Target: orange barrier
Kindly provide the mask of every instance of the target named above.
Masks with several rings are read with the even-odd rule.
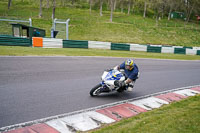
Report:
[[[31,38],[33,39],[33,44],[32,42],[33,45],[31,46],[36,47],[43,47],[43,38],[41,37],[35,37]]]

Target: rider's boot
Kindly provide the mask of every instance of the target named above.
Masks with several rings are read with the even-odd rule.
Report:
[[[127,91],[132,92],[133,91],[133,87],[135,87],[131,84],[130,84],[127,89]]]
[[[129,83],[127,87],[127,91],[132,92],[133,90],[133,86],[134,88],[135,81],[134,81],[130,83]]]

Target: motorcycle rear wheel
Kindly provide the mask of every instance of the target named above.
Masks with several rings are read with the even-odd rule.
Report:
[[[101,89],[102,85],[100,84],[97,85],[91,89],[90,94],[92,96],[97,96],[101,93]]]

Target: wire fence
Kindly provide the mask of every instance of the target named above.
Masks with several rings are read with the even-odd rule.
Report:
[[[58,33],[56,37],[57,38],[67,39],[68,41],[68,26],[70,19],[64,20],[58,19],[54,19],[53,24],[53,29],[54,31],[58,31]]]

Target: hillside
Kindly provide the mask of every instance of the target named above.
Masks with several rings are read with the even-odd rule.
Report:
[[[113,23],[110,22],[110,11],[103,11],[103,15],[102,18],[99,14],[99,10],[94,10],[90,13],[87,3],[86,6],[83,5],[79,7],[78,5],[74,6],[69,5],[64,7],[57,4],[56,11],[56,18],[66,21],[66,19],[70,18],[69,35],[69,39],[74,40],[88,40],[105,41],[123,43],[155,44],[173,45],[186,46],[200,46],[200,39],[198,36],[200,32],[200,25],[193,22],[186,25],[183,20],[172,20],[168,21],[167,18],[160,19],[157,27],[156,22],[154,18],[152,17],[143,18],[141,15],[136,15],[123,13],[115,11],[113,15]],[[24,0],[24,3],[20,0],[13,1],[10,10],[7,9],[7,0],[2,0],[0,3],[0,18],[15,19],[19,19],[28,20],[29,17],[32,18],[33,24],[34,27],[38,27],[46,30],[47,37],[50,37],[50,32],[52,25],[51,14],[52,16],[52,8],[47,9],[45,6],[42,10],[42,18],[38,18],[39,10],[39,1],[33,4],[29,1]],[[0,21],[0,34],[11,34],[11,29],[7,23]],[[60,32],[57,38],[64,38],[66,33]],[[64,30],[66,26],[62,25],[60,29]]]

